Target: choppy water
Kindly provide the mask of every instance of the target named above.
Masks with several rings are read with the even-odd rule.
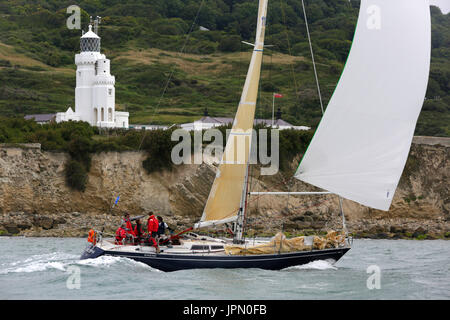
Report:
[[[277,300],[304,299],[450,299],[450,242],[442,240],[421,241],[405,240],[355,240],[352,249],[338,262],[334,265],[326,261],[317,261],[304,266],[294,267],[278,271],[270,271],[255,269],[243,269],[225,270],[221,269],[199,270],[189,270],[165,273],[129,259],[116,257],[104,257],[80,261],[79,257],[86,244],[86,239],[64,238],[32,238],[0,237],[0,299],[87,299],[182,299],[273,299]],[[374,272],[378,267],[380,272],[379,288],[369,289],[367,282],[373,286],[377,285]],[[80,282],[76,282],[77,276]]]

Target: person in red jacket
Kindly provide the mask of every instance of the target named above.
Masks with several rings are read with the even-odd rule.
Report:
[[[156,237],[159,225],[159,221],[158,220],[152,212],[149,213],[150,217],[148,219],[147,224],[148,232],[153,236],[151,237]]]
[[[126,224],[125,223],[121,223],[123,224],[117,229],[115,237],[115,244],[120,245],[124,244],[123,243],[123,240],[126,239],[127,235],[126,230],[125,231]]]
[[[135,237],[136,236],[134,232],[133,227],[131,222],[129,213],[125,213],[122,222],[126,224],[125,229],[127,233],[128,234],[129,234],[133,237]]]
[[[148,239],[151,244],[157,249],[157,253],[159,250],[159,248],[155,240],[156,235],[157,237],[158,226],[159,228],[159,223],[158,219],[154,216],[153,212],[151,212],[149,213],[150,217],[148,219],[147,223],[148,235]]]

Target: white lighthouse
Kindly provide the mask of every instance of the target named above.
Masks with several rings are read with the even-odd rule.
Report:
[[[88,122],[93,126],[105,128],[128,128],[128,124],[129,113],[115,111],[115,77],[110,74],[110,60],[105,55],[100,53],[100,37],[92,31],[92,25],[89,25],[89,31],[83,34],[80,40],[81,53],[75,55],[75,64],[77,65],[76,76],[75,101],[75,112],[70,108],[64,113],[57,113],[56,118],[56,122],[72,120],[79,120]]]

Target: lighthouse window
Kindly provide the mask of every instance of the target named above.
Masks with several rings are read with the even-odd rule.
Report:
[[[112,89],[108,89],[108,93],[111,97],[112,93]]]

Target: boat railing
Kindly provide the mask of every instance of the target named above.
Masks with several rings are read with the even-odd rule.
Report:
[[[352,234],[348,234],[346,238],[346,239],[348,246],[352,246],[353,244],[353,239],[354,239]]]

